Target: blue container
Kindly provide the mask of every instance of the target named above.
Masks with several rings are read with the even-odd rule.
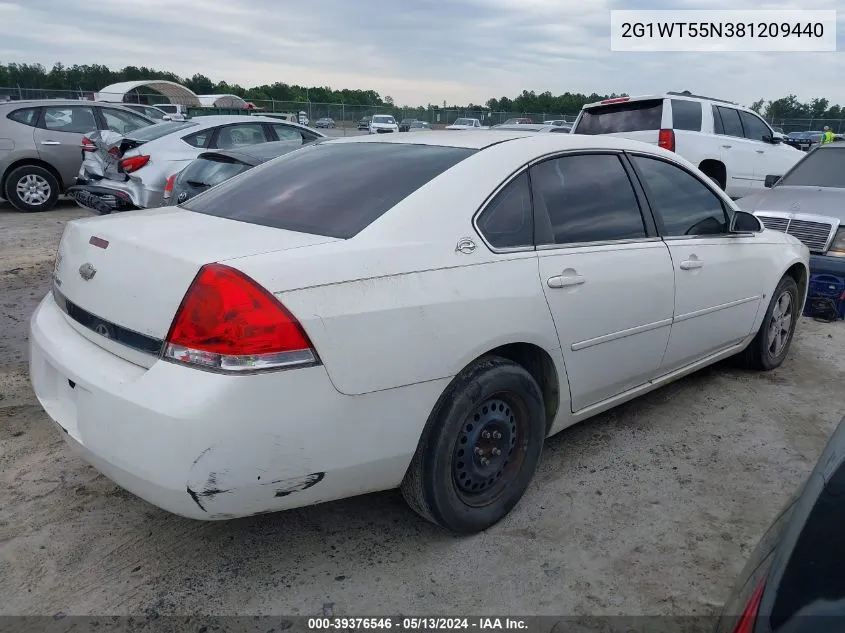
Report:
[[[816,273],[810,276],[808,295],[803,314],[806,316],[816,316],[813,307],[814,303],[813,299],[818,298],[829,299],[835,306],[840,319],[845,319],[845,278],[840,277],[833,275]]]

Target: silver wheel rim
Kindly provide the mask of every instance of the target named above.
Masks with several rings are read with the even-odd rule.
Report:
[[[18,181],[16,187],[16,191],[19,198],[26,204],[32,206],[38,206],[45,203],[50,199],[51,193],[51,187],[45,178],[37,174],[27,174]]]
[[[792,301],[792,296],[788,291],[784,291],[778,298],[773,309],[768,330],[768,347],[769,351],[773,357],[777,357],[781,355],[788,344],[791,333],[791,327],[793,322]]]

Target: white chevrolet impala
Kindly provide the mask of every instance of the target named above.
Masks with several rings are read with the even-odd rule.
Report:
[[[70,221],[59,246],[52,292],[40,303],[31,321],[31,379],[38,399],[70,445],[115,482],[157,506],[194,519],[221,519],[272,512],[400,486],[413,510],[451,531],[470,534],[493,525],[514,507],[532,480],[546,436],[726,357],[737,355],[753,368],[767,371],[784,361],[806,296],[809,251],[793,236],[764,229],[690,164],[666,150],[621,138],[491,131],[339,138],[300,149],[229,180],[180,206]]]

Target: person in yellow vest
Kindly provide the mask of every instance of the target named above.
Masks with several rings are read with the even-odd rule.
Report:
[[[834,134],[829,126],[824,126],[824,133],[820,141],[820,144],[828,144],[834,142]]]

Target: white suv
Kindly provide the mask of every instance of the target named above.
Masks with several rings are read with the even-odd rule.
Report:
[[[694,95],[687,91],[645,96],[613,98],[584,106],[571,131],[576,134],[607,134],[648,142],[675,152],[698,167],[734,199],[762,190],[767,176],[782,176],[804,156],[802,152],[784,143],[782,135],[777,133],[755,112],[732,102]]]

